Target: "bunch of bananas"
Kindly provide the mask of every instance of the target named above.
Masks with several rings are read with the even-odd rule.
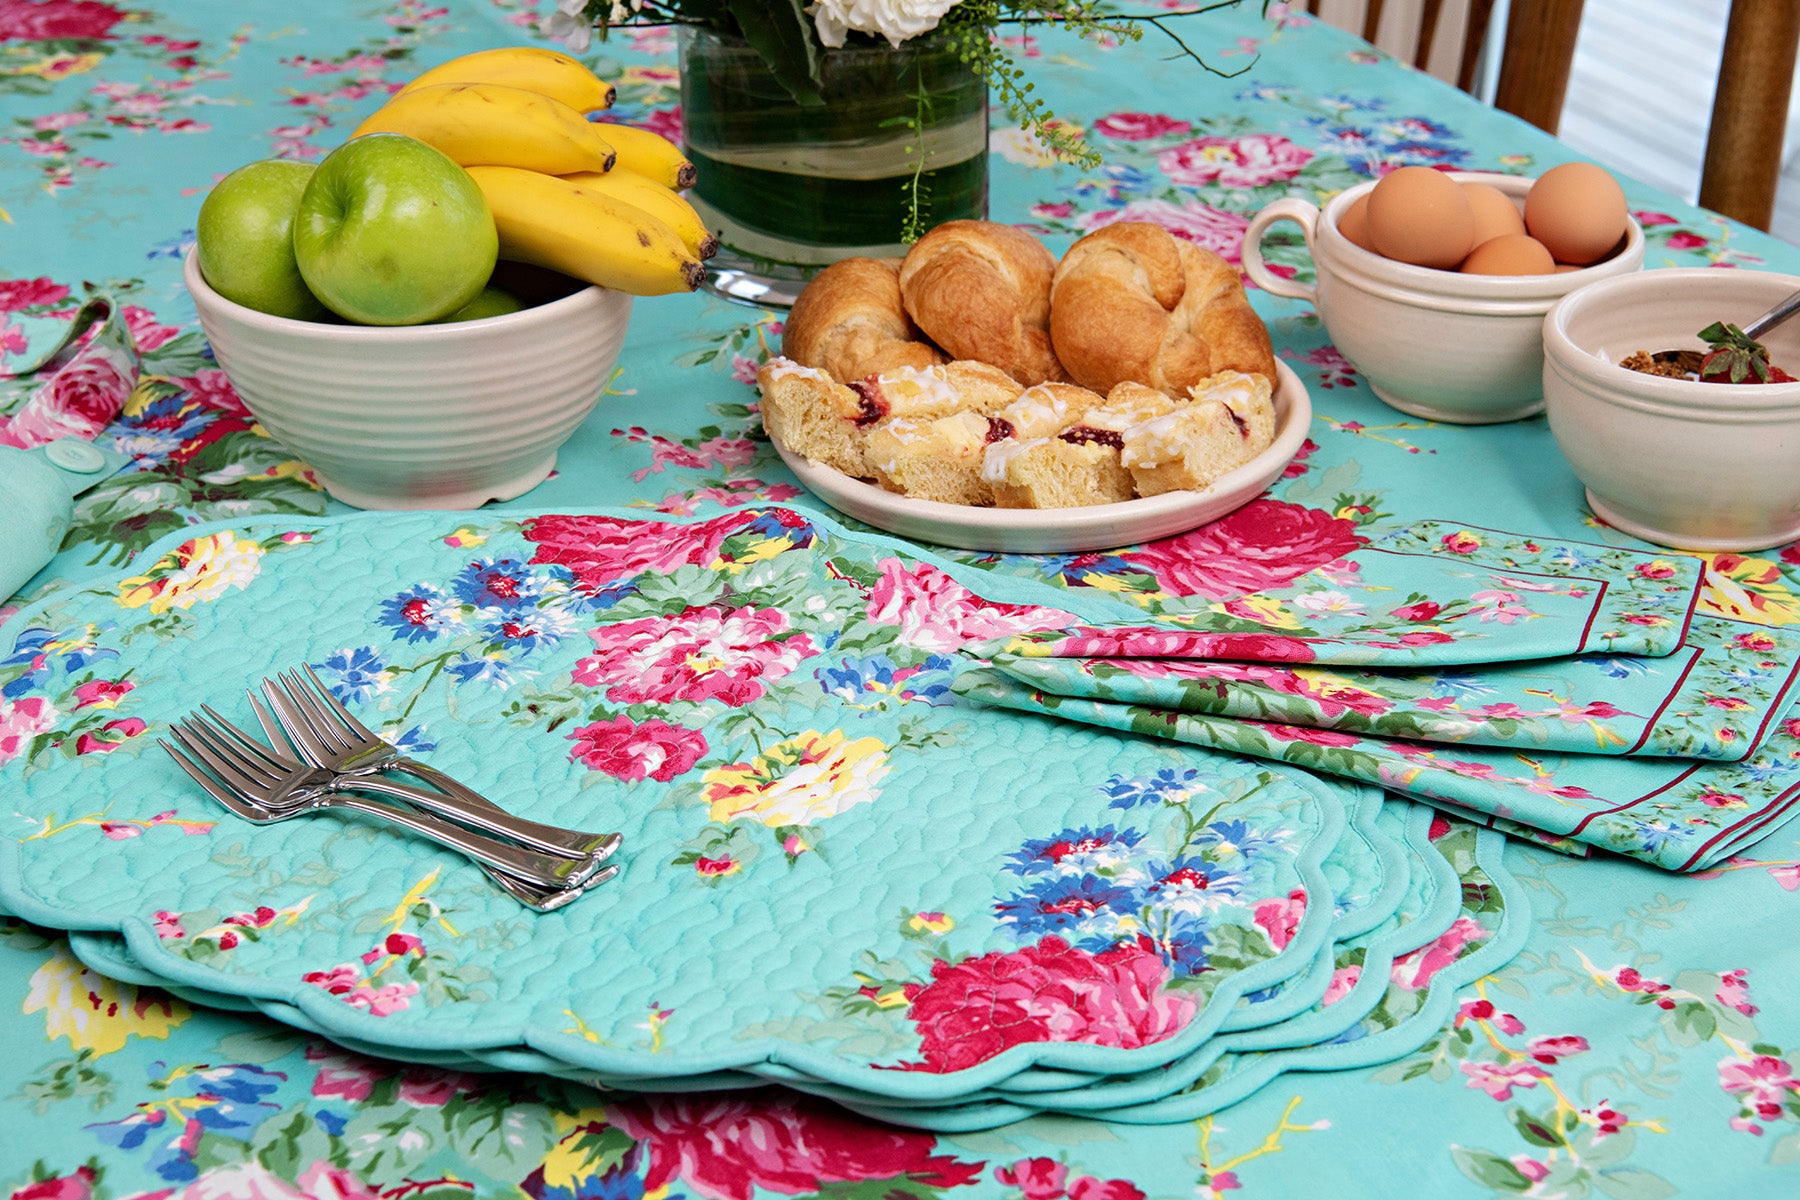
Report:
[[[480,51],[451,60],[414,78],[351,134],[400,133],[431,145],[465,168],[484,193],[498,230],[500,258],[545,267],[588,282],[640,296],[694,290],[704,278],[701,262],[717,249],[717,240],[678,191],[694,184],[694,167],[674,144],[649,130],[587,119],[586,114],[611,107],[615,89],[571,56],[547,48],[513,47]]]

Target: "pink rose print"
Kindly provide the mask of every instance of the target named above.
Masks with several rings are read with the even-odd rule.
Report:
[[[1144,1193],[1129,1181],[1118,1179],[1104,1181],[1090,1176],[1082,1176],[1069,1183],[1067,1194],[1070,1200],[1144,1200]],[[1219,1186],[1216,1175],[1213,1182],[1214,1190],[1223,1190]]]
[[[248,416],[248,410],[222,371],[214,369],[201,369],[190,378],[175,378],[171,382],[186,388],[190,399],[209,408],[241,416]]]
[[[360,976],[353,964],[341,964],[328,971],[316,971],[303,974],[302,981],[318,987],[332,995],[339,996],[346,995],[359,984]]]
[[[1549,1078],[1549,1074],[1541,1067],[1529,1061],[1498,1063],[1465,1061],[1459,1065],[1463,1073],[1469,1076],[1468,1087],[1485,1091],[1493,1100],[1504,1101],[1510,1099],[1514,1088],[1534,1088],[1539,1079]]]
[[[1458,960],[1466,947],[1488,935],[1479,923],[1470,918],[1459,916],[1448,930],[1429,945],[1396,958],[1390,970],[1390,978],[1395,985],[1410,991],[1419,991],[1428,987],[1436,974]]]
[[[1589,1044],[1586,1038],[1577,1035],[1543,1036],[1532,1040],[1527,1045],[1527,1051],[1534,1060],[1542,1064],[1552,1065],[1563,1058],[1589,1050]]]
[[[1165,991],[1171,972],[1159,954],[1143,942],[1124,943],[1097,954],[1071,947],[1058,937],[1047,937],[1035,945],[1011,952],[994,952],[951,963],[941,960],[932,963],[931,982],[913,996],[908,1013],[920,1030],[922,1062],[905,1064],[906,1069],[939,1072],[958,1071],[985,1061],[1014,1045],[1047,1042],[1075,1042],[1133,1048],[1164,1040],[1179,1031],[1193,1017],[1194,1001],[1183,994]]]
[[[1242,242],[1250,220],[1242,214],[1215,208],[1198,201],[1189,201],[1180,205],[1164,200],[1141,200],[1131,202],[1120,208],[1090,212],[1077,219],[1076,225],[1085,232],[1119,221],[1143,221],[1158,225],[1173,235],[1196,244],[1219,255],[1234,264],[1240,263]]]
[[[349,1171],[335,1166],[324,1160],[317,1160],[299,1174],[295,1180],[300,1195],[318,1200],[381,1200],[382,1193],[364,1182]],[[258,1200],[248,1193],[238,1193],[245,1200]]]
[[[1525,1027],[1514,1015],[1497,1010],[1491,1002],[1485,999],[1467,1000],[1460,1005],[1458,1014],[1454,1020],[1454,1025],[1459,1028],[1468,1020],[1491,1022],[1500,1031],[1509,1035],[1516,1035],[1523,1032]]]
[[[186,934],[180,920],[180,914],[164,910],[159,910],[153,914],[153,927],[160,940],[185,938]]]
[[[1353,965],[1339,968],[1334,971],[1322,1000],[1322,1005],[1328,1007],[1350,994],[1360,980],[1361,970],[1360,966]]]
[[[66,436],[90,441],[118,415],[135,382],[106,354],[89,353],[79,356],[33,391],[16,414],[0,425],[0,444],[28,450]]]
[[[1684,231],[1670,235],[1666,244],[1670,249],[1679,250],[1693,250],[1701,248],[1709,244],[1707,238],[1691,232]]]
[[[1352,522],[1321,510],[1264,498],[1255,500],[1218,521],[1185,534],[1155,542],[1122,557],[1152,574],[1164,590],[1180,596],[1197,595],[1219,601],[1280,587],[1313,570],[1336,561],[1367,544]]]
[[[94,1185],[99,1176],[93,1167],[81,1166],[69,1175],[46,1178],[26,1185],[11,1193],[11,1200],[91,1200]]]
[[[1069,613],[1047,607],[988,602],[967,589],[942,570],[925,563],[908,570],[898,559],[888,558],[881,563],[881,576],[868,595],[867,614],[871,620],[899,627],[902,642],[929,651],[954,651],[965,644],[986,639],[1068,627],[1078,620]]]
[[[1329,747],[1345,747],[1357,745],[1361,740],[1358,736],[1333,730],[1278,724],[1263,724],[1259,727],[1277,741],[1300,742]]]
[[[1067,1166],[1052,1159],[1041,1157],[1016,1161],[1012,1166],[996,1168],[994,1174],[996,1180],[1004,1184],[1019,1188],[1025,1200],[1058,1200],[1066,1194]]]
[[[1736,636],[1732,641],[1739,647],[1748,650],[1762,652],[1768,652],[1775,649],[1775,641],[1766,634],[1756,633],[1745,633]]]
[[[107,721],[97,733],[83,733],[77,738],[76,747],[77,756],[97,753],[108,753],[120,747],[124,742],[141,734],[147,728],[146,721],[133,717]]]
[[[1120,140],[1138,141],[1183,134],[1191,128],[1191,123],[1161,114],[1122,112],[1104,116],[1093,122],[1092,133]]]
[[[695,872],[704,877],[721,877],[736,873],[741,867],[741,863],[727,855],[715,858],[700,856],[694,862]]]
[[[608,700],[623,703],[719,700],[740,708],[765,694],[764,680],[786,676],[817,650],[806,633],[776,640],[790,631],[786,616],[778,610],[743,607],[726,613],[717,607],[690,608],[675,616],[636,619],[590,630],[598,653],[580,659],[571,673],[576,682],[589,687],[605,687]]]
[[[581,590],[592,594],[651,570],[666,573],[684,565],[707,565],[713,562],[723,541],[755,519],[750,513],[734,513],[696,524],[657,526],[638,520],[592,515],[546,515],[529,520],[521,527],[525,538],[539,544],[531,563],[557,563],[571,568]]]
[[[966,1185],[978,1179],[981,1166],[934,1153],[938,1139],[931,1133],[873,1124],[827,1103],[783,1092],[637,1098],[607,1107],[610,1122],[647,1147],[648,1166],[643,1183],[645,1194],[659,1194],[676,1184],[705,1200],[749,1200],[757,1189],[784,1196],[812,1195],[833,1183],[888,1179],[939,1189]]]
[[[639,724],[622,715],[577,728],[567,738],[575,743],[569,759],[627,782],[647,778],[665,783],[692,768],[709,747],[700,731],[691,730],[652,718]]]
[[[1179,185],[1202,187],[1216,185],[1233,188],[1253,188],[1293,178],[1313,157],[1313,152],[1278,135],[1253,134],[1242,137],[1201,137],[1164,150],[1158,156],[1158,164],[1170,181]]]
[[[116,706],[119,699],[134,689],[135,685],[128,681],[91,680],[76,687],[73,693],[77,701],[74,708],[78,710],[91,707],[111,708]]]
[[[35,737],[53,729],[59,713],[51,703],[41,697],[26,697],[15,702],[0,698],[0,766],[21,754]]]
[[[385,1071],[372,1060],[332,1048],[317,1042],[307,1045],[306,1059],[320,1064],[312,1086],[312,1095],[322,1097],[336,1097],[351,1101],[367,1100],[375,1084],[385,1077]]]
[[[1441,611],[1441,605],[1431,601],[1421,601],[1412,604],[1400,606],[1390,610],[1390,614],[1397,619],[1414,622],[1428,622],[1437,618]]]
[[[14,280],[0,279],[0,313],[58,304],[68,300],[71,294],[68,287],[41,277],[29,280]],[[41,5],[21,5],[15,0],[0,5],[0,40],[20,35],[7,33],[10,23],[23,20],[26,12],[42,12],[47,10]]]
[[[1768,872],[1784,890],[1792,892],[1800,889],[1800,862],[1791,864],[1780,864],[1769,868]]]
[[[1514,1168],[1531,1183],[1538,1183],[1548,1176],[1550,1169],[1547,1163],[1533,1159],[1527,1154],[1516,1154],[1508,1160]]]
[[[1759,1010],[1758,1006],[1750,1002],[1746,971],[1742,968],[1721,974],[1719,987],[1715,994],[1715,999],[1720,1003],[1746,1016],[1754,1016]]]
[[[454,1097],[478,1093],[481,1089],[478,1079],[467,1073],[450,1070],[435,1070],[428,1068],[413,1068],[404,1074],[399,1082],[398,1096],[401,1101],[419,1107],[441,1107]]]
[[[180,333],[180,327],[160,324],[153,312],[137,306],[126,305],[120,310],[133,342],[140,351],[146,352],[157,349]]]
[[[1482,544],[1479,538],[1467,531],[1463,531],[1448,535],[1441,539],[1442,546],[1450,552],[1463,555],[1471,554],[1480,549]]]
[[[392,983],[377,987],[367,982],[356,984],[343,998],[350,1006],[366,1010],[373,1016],[384,1016],[407,1009],[409,1005],[408,998],[418,992],[418,985],[413,983]]]
[[[1306,910],[1307,898],[1304,889],[1293,889],[1284,900],[1274,899],[1261,902],[1254,909],[1253,920],[1265,933],[1276,950],[1285,949],[1291,942]]]
[[[50,0],[46,3],[35,3],[28,0],[0,0],[0,40],[40,41],[56,39],[109,38],[112,28],[125,17],[122,11],[98,0]]]
[[[1795,1079],[1792,1068],[1786,1060],[1772,1055],[1757,1055],[1746,1061],[1728,1057],[1719,1064],[1719,1082],[1722,1089],[1729,1094],[1740,1097],[1745,1108],[1764,1121],[1773,1121],[1781,1118],[1788,1094],[1800,1093],[1800,1080]]]

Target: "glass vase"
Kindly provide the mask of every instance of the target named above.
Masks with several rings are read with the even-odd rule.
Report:
[[[825,51],[822,76],[823,105],[801,106],[746,41],[689,27],[680,32],[680,67],[685,153],[697,168],[698,183],[687,196],[721,240],[721,251],[708,263],[710,286],[729,297],[785,305],[821,266],[849,256],[892,256],[905,253],[903,237],[914,202],[910,183],[917,175],[918,223],[922,229],[954,218],[986,218],[988,202],[987,85],[938,38],[925,36],[892,49],[886,42]]]

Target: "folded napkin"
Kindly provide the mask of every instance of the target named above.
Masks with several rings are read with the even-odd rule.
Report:
[[[963,672],[954,687],[970,700],[1298,765],[1317,772],[1374,783],[1432,804],[1539,831],[1639,859],[1673,871],[1703,871],[1780,827],[1800,809],[1800,720],[1777,720],[1755,753],[1741,763],[1540,752],[1375,737],[1337,730],[1182,712],[1168,708],[1051,694],[991,666]]]
[[[1742,760],[1753,755],[1791,700],[1800,669],[1800,632],[1698,615],[1678,652],[1661,658],[1607,654],[1417,671],[1386,671],[1148,656],[1044,657],[989,648],[993,668],[1044,692],[1173,710],[1431,742],[1502,747],[1528,752]]]
[[[1152,656],[1410,669],[1599,654],[1665,657],[1680,648],[1699,599],[1703,565],[1696,558],[1515,534],[1427,519],[1370,542],[1350,520],[1264,498],[1193,532],[1117,553],[1058,556],[963,556],[998,580],[1015,576],[1062,584],[1067,596],[1108,597],[1116,601],[1107,622],[1022,635],[1007,646],[1018,654],[1069,657]]]

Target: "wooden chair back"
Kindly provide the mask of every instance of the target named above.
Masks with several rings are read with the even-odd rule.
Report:
[[[1767,230],[1773,216],[1797,54],[1800,50],[1800,4],[1793,0],[1732,0],[1707,141],[1699,195],[1701,205],[1763,230]],[[1571,73],[1584,0],[1510,0],[1493,105],[1553,134],[1557,132]],[[1472,95],[1495,0],[1469,0],[1455,83]],[[1444,10],[1444,0],[1420,0],[1420,17],[1410,54],[1398,55],[1423,70],[1433,47]],[[1361,36],[1370,43],[1377,40],[1386,0],[1365,0]],[[1304,0],[1306,11],[1317,16],[1321,0]]]

